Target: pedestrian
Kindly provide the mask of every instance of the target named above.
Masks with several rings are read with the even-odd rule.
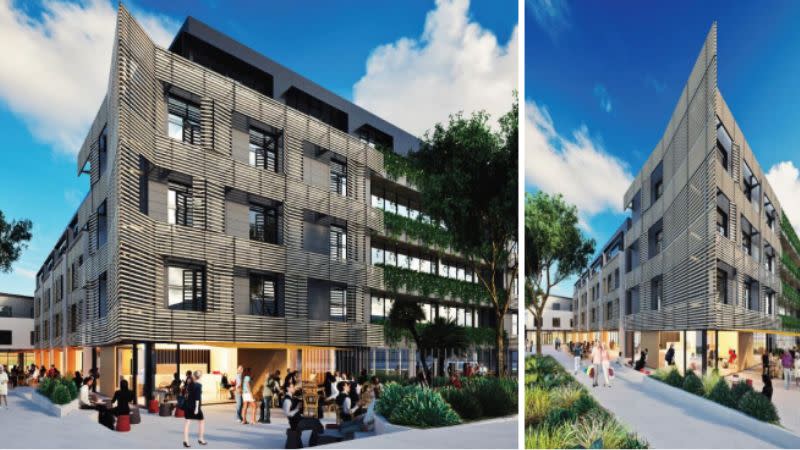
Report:
[[[560,349],[561,342],[559,338],[557,336],[555,339],[555,347],[556,351],[559,351]]]
[[[785,389],[787,390],[789,389],[790,381],[791,376],[794,362],[792,357],[789,352],[784,350],[781,359],[782,369],[783,367],[784,381]]]
[[[8,409],[7,399],[9,378],[4,366],[0,364],[0,405],[4,404],[6,409]]]
[[[199,382],[202,374],[199,370],[193,373],[193,379],[189,386],[189,390],[186,404],[184,430],[183,435],[183,446],[189,449],[189,429],[191,421],[198,421],[198,443],[205,446],[207,443],[204,439],[204,433],[205,423],[203,413],[201,408],[202,404],[202,386]]]
[[[762,374],[769,374],[770,361],[768,352],[765,348],[762,353],[761,360],[762,358]]]
[[[670,346],[667,352],[666,353],[665,359],[668,366],[674,366],[675,364],[675,353],[674,344],[670,344]]]
[[[581,364],[582,354],[583,350],[580,343],[575,343],[573,349],[572,348],[573,354],[574,367],[573,374],[576,375],[581,368]]]
[[[600,371],[602,370],[602,357],[600,345],[595,344],[592,350],[590,356],[594,370],[593,383],[593,387],[597,387],[600,375]]]
[[[251,375],[252,371],[249,367],[244,370],[244,377],[242,383],[242,400],[244,408],[242,414],[242,423],[245,424],[249,423],[254,424],[256,421],[256,406],[255,397],[252,388],[252,379]],[[247,422],[247,414],[251,407],[252,409],[251,422]]]
[[[610,357],[608,349],[606,349],[604,345],[600,343],[601,364],[604,382],[604,386],[611,387],[610,376]]]
[[[762,393],[765,396],[771,401],[773,390],[771,379],[768,374],[762,374],[762,380],[763,384]]]
[[[243,423],[242,411],[243,403],[242,396],[243,366],[239,365],[237,368],[237,372],[234,381],[234,387],[233,385],[235,400],[235,418],[238,423]]]

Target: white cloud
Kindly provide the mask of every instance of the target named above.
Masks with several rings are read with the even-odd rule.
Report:
[[[14,269],[14,273],[19,275],[25,278],[33,280],[36,276],[37,271],[25,269],[18,267]]]
[[[469,0],[437,0],[435,9],[427,14],[423,34],[418,38],[404,37],[393,43],[382,45],[373,50],[367,62],[366,73],[353,87],[353,97],[355,103],[415,134],[421,135],[439,122],[446,122],[450,114],[460,111],[467,113],[485,109],[495,120],[509,110],[512,100],[512,91],[517,88],[517,62],[518,34],[516,26],[507,44],[501,45],[494,34],[469,18]]]
[[[552,119],[546,107],[539,107],[534,101],[527,101],[526,106],[526,120],[525,127],[527,147],[526,162],[526,181],[539,189],[551,194],[562,193],[566,201],[577,206],[583,227],[588,229],[587,217],[609,210],[618,213],[623,212],[623,196],[633,178],[626,164],[617,158],[605,152],[600,144],[592,140],[585,125],[574,131],[571,136],[562,136],[557,132]]]
[[[570,11],[566,0],[527,0],[527,9],[532,12],[534,18],[537,23],[550,37],[554,41],[556,41],[560,33],[570,28]]]
[[[116,19],[116,9],[107,0],[92,0],[76,3],[59,0],[45,0],[42,4],[41,17],[31,14],[22,2],[16,4],[8,0],[0,0],[0,52],[3,56],[3,62],[0,66],[0,97],[18,117],[22,118],[36,138],[67,154],[76,154],[103,98],[107,87]],[[158,45],[168,45],[179,24],[166,16],[139,11],[134,14]]]
[[[790,161],[784,161],[772,166],[766,174],[768,181],[778,198],[777,200],[780,204],[785,214],[795,228],[800,227],[800,170]]]
[[[598,99],[600,103],[601,109],[608,113],[612,112],[612,105],[610,96],[605,86],[599,83],[595,85],[594,94]]]

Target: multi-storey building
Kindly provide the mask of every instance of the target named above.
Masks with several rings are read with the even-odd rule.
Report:
[[[779,328],[775,301],[781,293],[778,256],[781,252],[780,225],[781,205],[717,87],[717,27],[713,24],[664,134],[625,194],[624,202],[631,215],[622,228],[624,257],[617,258],[621,276],[618,315],[612,312],[623,354],[629,358],[640,348],[649,350],[648,366],[663,367],[665,351],[674,344],[678,368],[704,370],[710,367],[726,372],[740,370],[760,362],[755,354],[767,348],[770,334]],[[575,310],[577,327],[597,335],[604,325],[580,317],[587,309],[579,308]],[[600,272],[606,277],[611,269],[603,267]],[[586,290],[579,286],[575,295],[583,295]],[[590,273],[587,280],[590,287],[595,276]],[[589,298],[587,308],[595,308]],[[605,285],[598,280],[594,287]]]
[[[4,365],[7,369],[15,365],[27,366],[33,362],[34,328],[34,304],[33,297],[6,293],[0,293],[0,365]]]
[[[542,345],[552,345],[557,337],[563,342],[567,342],[569,333],[572,329],[573,317],[573,306],[574,302],[572,298],[555,295],[550,295],[544,309],[542,317]],[[536,341],[536,329],[533,314],[528,313],[525,319],[526,344],[528,351],[532,351],[535,347]]]
[[[78,174],[89,174],[91,189],[37,277],[36,302],[37,357],[42,364],[54,363],[64,372],[99,367],[101,392],[111,392],[120,377],[128,378],[142,397],[170,381],[173,373],[200,368],[212,378],[233,373],[240,363],[261,377],[269,370],[299,369],[306,380],[330,370],[382,370],[415,372],[415,349],[386,347],[381,322],[395,301],[421,301],[430,319],[443,315],[467,327],[490,327],[495,324],[486,306],[468,306],[460,298],[427,296],[413,290],[396,293],[386,287],[384,265],[467,284],[477,282],[458,253],[430,249],[403,233],[387,233],[385,216],[415,221],[424,215],[413,185],[386,177],[380,146],[403,155],[419,145],[413,136],[194,19],[188,18],[167,50],[155,46],[124,7],[120,6],[107,94],[78,156]],[[211,380],[203,384],[210,401],[227,398]],[[489,363],[488,352],[472,352]],[[504,326],[510,331],[513,315]],[[512,353],[517,340],[510,339]]]

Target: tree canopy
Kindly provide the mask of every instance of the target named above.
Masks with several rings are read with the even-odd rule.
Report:
[[[26,248],[32,236],[31,232],[32,224],[31,220],[18,220],[6,221],[4,214],[0,210],[0,272],[7,273],[11,271],[12,264],[18,260],[22,251]]]

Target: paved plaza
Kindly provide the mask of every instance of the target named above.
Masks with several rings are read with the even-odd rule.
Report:
[[[171,417],[160,417],[156,414],[141,413],[142,424],[133,425],[130,432],[116,432],[99,425],[96,411],[77,410],[62,418],[50,416],[21,395],[31,388],[19,388],[11,391],[8,397],[9,409],[0,409],[0,425],[3,431],[0,448],[182,448],[182,436],[184,420]],[[376,436],[372,433],[357,433],[355,440],[342,443],[338,448],[517,448],[517,417],[509,418],[490,420],[440,429],[402,431]],[[239,425],[233,419],[234,404],[205,405],[207,448],[284,448],[288,422],[280,409],[272,409],[272,424]],[[196,442],[196,424],[192,424],[190,445],[194,448],[202,447]],[[336,420],[330,414],[322,423],[331,423]],[[303,435],[304,446],[308,443],[309,431]]]
[[[595,398],[624,424],[647,440],[651,448],[800,448],[800,436],[777,426],[764,423],[731,409],[663,384],[655,380],[647,380],[645,375],[630,368],[614,365],[616,376],[610,388],[600,386],[593,389],[591,380],[583,370],[575,377],[587,387]],[[564,352],[556,352],[551,345],[544,348],[545,354],[553,356],[572,374],[572,357]],[[781,416],[783,421],[789,423],[792,419],[784,418],[784,412]],[[780,396],[776,382],[775,396]]]

